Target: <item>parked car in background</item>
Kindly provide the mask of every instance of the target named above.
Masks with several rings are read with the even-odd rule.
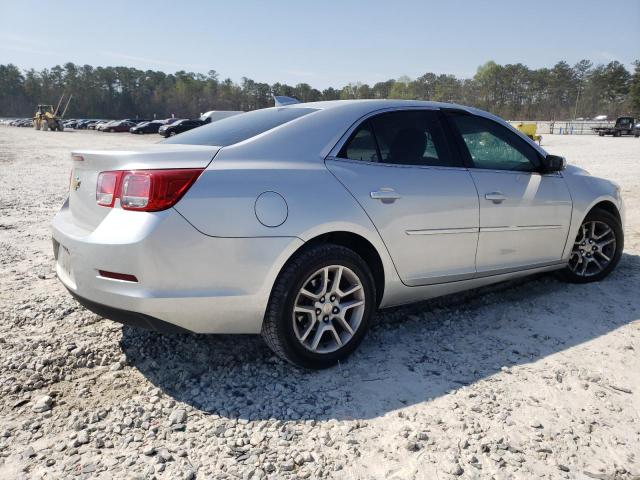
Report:
[[[166,123],[162,120],[154,120],[156,121],[144,122],[140,123],[137,125],[130,128],[129,132],[133,134],[141,134],[158,133],[159,128]]]
[[[209,123],[226,118],[240,114],[245,113],[242,111],[208,111],[201,115],[199,119],[205,123]]]
[[[164,125],[160,127],[158,132],[161,136],[166,137],[173,136],[204,125],[204,122],[198,119],[184,119],[168,125]]]
[[[558,271],[567,282],[584,283],[602,280],[617,266],[624,246],[624,207],[618,185],[566,164],[496,116],[470,107],[421,101],[362,100],[317,102],[262,109],[217,121],[137,151],[74,151],[72,177],[77,180],[52,226],[57,277],[83,305],[105,317],[163,331],[260,334],[279,357],[308,368],[326,368],[347,357],[362,342],[376,309],[395,306],[541,272]]]
[[[102,131],[111,133],[116,132],[128,132],[130,128],[136,125],[134,122],[127,120],[118,120],[120,121],[115,121],[102,128]]]
[[[95,129],[98,131],[102,131],[107,127],[112,124],[116,122],[116,120],[106,120],[108,121],[104,121],[98,124]]]
[[[99,131],[104,124],[108,123],[108,121],[106,120],[100,120],[96,122],[88,125],[87,128],[87,129]]]

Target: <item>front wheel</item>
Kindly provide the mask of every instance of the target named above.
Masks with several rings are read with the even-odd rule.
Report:
[[[584,219],[574,243],[568,265],[562,273],[565,279],[574,283],[587,283],[602,280],[614,269],[621,257],[624,244],[624,236],[622,226],[618,218],[606,210],[594,209]]]
[[[287,264],[276,280],[263,322],[262,335],[268,345],[278,356],[298,366],[315,369],[327,368],[348,357],[361,342],[369,326],[371,317],[375,309],[376,292],[373,277],[365,261],[350,249],[338,245],[326,244],[313,247],[299,254]]]

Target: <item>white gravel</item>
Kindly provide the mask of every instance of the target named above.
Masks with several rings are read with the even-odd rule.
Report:
[[[617,270],[605,282],[584,286],[565,284],[548,275],[385,312],[357,353],[348,362],[325,372],[301,372],[275,358],[258,337],[163,336],[103,320],[78,306],[55,279],[48,223],[67,196],[71,148],[133,147],[156,141],[158,137],[82,132],[37,132],[26,128],[0,127],[0,478],[242,478],[430,479],[461,478],[571,478],[628,479],[640,477],[640,139],[545,136],[543,146],[594,173],[620,182],[627,205],[626,252]]]

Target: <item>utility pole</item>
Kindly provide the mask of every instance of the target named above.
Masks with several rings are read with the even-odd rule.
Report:
[[[582,84],[582,81],[581,81],[578,87],[578,91],[577,93],[574,111],[574,114],[573,119],[575,120],[577,117],[578,104],[580,96]]]

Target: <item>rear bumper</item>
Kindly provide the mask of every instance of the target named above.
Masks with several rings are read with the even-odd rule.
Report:
[[[71,293],[90,309],[103,316],[127,323],[168,331],[160,321],[175,326],[179,330],[200,333],[259,333],[272,285],[283,264],[303,242],[294,237],[234,238],[210,237],[199,232],[174,209],[158,212],[134,212],[113,208],[94,230],[89,231],[75,223],[66,203],[51,223],[57,276]],[[99,270],[134,275],[139,282],[122,281],[101,276]]]
[[[78,295],[73,290],[68,289],[73,298],[84,307],[102,317],[122,324],[146,329],[156,331],[162,333],[187,333],[190,331],[175,325],[151,316],[141,313],[123,310],[94,302]]]

